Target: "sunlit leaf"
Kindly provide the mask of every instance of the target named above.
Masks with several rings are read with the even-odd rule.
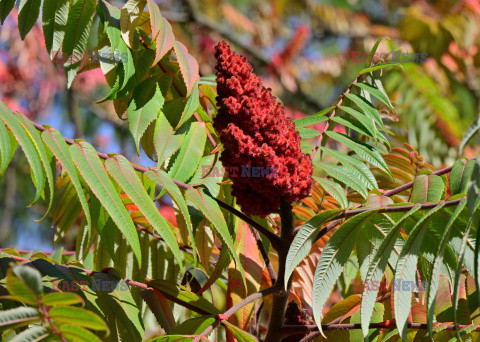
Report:
[[[141,256],[138,234],[128,213],[113,185],[110,180],[104,167],[97,153],[91,145],[85,142],[80,142],[70,146],[70,152],[77,168],[82,175],[94,194],[98,198],[129,243],[140,264]]]
[[[324,222],[329,220],[336,216],[341,210],[334,209],[324,211],[316,215],[301,226],[292,243],[287,254],[285,270],[285,284],[287,284],[289,279],[295,268],[308,254]]]
[[[51,53],[52,57],[61,51],[61,46],[63,42],[68,15],[69,7],[69,0],[59,0],[57,1],[44,1],[42,12],[43,28],[45,43],[48,52]]]
[[[49,317],[53,318],[55,321],[68,323],[77,326],[84,327],[95,330],[106,330],[107,328],[105,322],[98,316],[92,312],[82,308],[69,306],[57,306],[50,309],[49,313]]]
[[[105,161],[105,165],[107,170],[118,183],[120,186],[144,215],[160,236],[162,237],[166,244],[172,251],[175,257],[181,265],[183,262],[182,255],[178,246],[178,243],[175,236],[147,193],[144,188],[134,169],[126,158],[120,155],[116,155],[116,156]]]
[[[414,184],[412,190],[411,203],[419,203],[436,202],[440,200],[443,194],[444,190],[444,185],[443,181],[441,177],[436,175],[420,175],[415,179]]]
[[[416,224],[410,233],[399,256],[395,271],[395,278],[401,282],[416,281],[416,276],[418,253],[427,229],[425,227],[429,222],[432,216],[444,206],[444,202],[440,204],[427,212],[424,215]],[[402,338],[406,338],[407,330],[407,320],[410,312],[412,291],[412,289],[404,290],[402,286],[399,290],[394,288],[393,294],[394,304],[394,309],[397,327],[401,334]]]
[[[352,252],[357,239],[358,231],[375,215],[376,210],[364,212],[351,218],[337,229],[335,233],[331,236],[322,253],[318,262],[315,273],[313,283],[313,310],[314,318],[321,332],[323,333],[321,327],[321,315],[323,307],[338,277],[342,271]]]
[[[174,50],[178,60],[180,68],[187,90],[186,96],[189,96],[193,89],[196,83],[199,78],[199,68],[198,63],[194,57],[189,54],[186,47],[180,42],[176,41],[174,44]]]
[[[18,23],[18,27],[22,41],[28,33],[32,28],[36,21],[39,15],[41,3],[41,0],[21,0],[19,6]]]

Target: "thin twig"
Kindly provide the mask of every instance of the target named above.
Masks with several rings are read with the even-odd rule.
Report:
[[[383,196],[392,196],[402,192],[408,189],[413,187],[414,183],[414,181],[413,181],[383,193]],[[438,170],[431,173],[431,175],[443,175],[448,173],[452,171],[453,166]],[[471,158],[467,160],[473,160],[477,158],[475,158]]]
[[[263,242],[257,230],[253,229],[251,229],[251,231],[255,239],[257,244],[257,248],[258,248],[264,260],[272,284],[275,284],[277,277],[276,273],[270,260],[268,254],[265,249]]]
[[[22,250],[18,250],[16,251],[20,254],[27,254],[35,252],[36,251],[31,250],[24,250],[20,249]],[[74,251],[64,251],[63,250],[62,255],[74,255],[77,253]],[[47,255],[51,255],[55,253],[54,251],[37,251],[38,252]]]
[[[241,219],[254,228],[263,235],[269,240],[273,248],[277,250],[279,247],[280,241],[280,237],[268,230],[264,227],[245,214],[234,208],[229,205],[221,200],[216,198],[212,196],[212,197],[220,206]]]
[[[333,218],[332,220],[341,219],[349,217],[365,212],[365,211],[376,210],[380,213],[401,212],[405,212],[410,210],[416,206],[420,206],[421,210],[431,209],[437,206],[443,202],[445,207],[456,205],[458,204],[466,198],[466,196],[453,200],[449,201],[447,200],[443,200],[439,202],[416,204],[397,206],[393,205],[385,207],[379,208],[363,208],[357,209],[347,210]]]
[[[195,338],[194,342],[198,342],[204,337],[205,337],[212,331],[220,324],[221,324],[223,320],[226,320],[236,312],[245,306],[257,300],[274,293],[282,291],[282,287],[277,284],[273,285],[273,286],[248,296],[244,299],[226,311],[225,313],[218,316],[216,321]]]

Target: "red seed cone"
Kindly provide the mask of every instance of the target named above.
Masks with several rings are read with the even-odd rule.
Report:
[[[299,135],[293,122],[285,116],[284,108],[278,102],[269,89],[264,87],[245,58],[233,52],[226,42],[220,42],[215,47],[217,78],[217,103],[219,107],[218,113],[214,120],[214,126],[224,147],[220,160],[228,171],[238,167],[239,171],[238,177],[231,177],[233,182],[232,191],[244,213],[264,217],[279,208],[282,199],[287,202],[295,202],[309,195],[312,185],[312,164],[310,156],[301,152]],[[261,168],[267,175],[254,177],[254,168]],[[248,167],[252,167],[250,177],[246,171]]]

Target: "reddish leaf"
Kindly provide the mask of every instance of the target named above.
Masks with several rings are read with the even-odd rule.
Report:
[[[152,0],[147,0],[148,10],[150,14],[150,20],[152,32],[152,37],[156,37],[163,25],[162,18],[158,5]]]
[[[177,41],[174,45],[174,50],[178,60],[181,72],[185,82],[187,90],[187,97],[191,92],[196,82],[199,78],[199,68],[198,63],[194,57],[189,54],[187,48],[181,43]]]
[[[155,39],[156,41],[156,53],[155,58],[152,64],[152,66],[157,64],[166,54],[169,51],[174,47],[175,39],[171,26],[165,18],[161,17],[162,24],[158,33]]]
[[[247,282],[247,288],[246,290],[241,276],[237,267],[232,263],[228,271],[227,306],[228,309],[249,295],[258,291],[261,281],[263,273],[263,264],[260,260],[259,253],[255,240],[248,226],[243,222],[239,222],[237,231],[236,250],[240,255],[240,259],[244,269]],[[231,320],[239,327],[246,331],[250,323],[253,311],[254,303],[251,303],[235,313]]]

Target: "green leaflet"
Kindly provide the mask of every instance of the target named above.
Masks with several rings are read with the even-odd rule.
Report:
[[[38,298],[42,295],[43,289],[40,272],[33,268],[16,265],[8,269],[6,279],[6,287],[11,298],[25,303],[31,305],[38,305]]]
[[[354,103],[365,113],[367,117],[371,118],[381,129],[384,129],[384,126],[382,120],[378,111],[371,103],[367,101],[363,98],[357,95],[353,94],[346,94],[346,97],[352,101]],[[375,137],[378,133],[375,129]]]
[[[473,121],[463,136],[458,149],[458,153],[459,155],[463,153],[464,149],[468,143],[476,134],[480,129],[480,116],[475,120]]]
[[[361,134],[366,136],[370,136],[371,135],[363,124],[363,123],[359,121],[349,117],[344,117],[336,116],[330,119],[330,120],[336,123],[340,124],[357,132]]]
[[[222,212],[217,202],[209,196],[204,194],[202,190],[191,188],[186,191],[186,196],[187,203],[191,202],[195,208],[199,209],[208,220],[212,223],[212,227],[227,247],[236,264],[242,277],[243,282],[246,283],[243,267],[237,254],[234,247],[233,240]]]
[[[97,9],[97,13],[104,25],[104,29],[107,34],[112,50],[115,51],[119,43],[121,38],[120,23],[120,9],[102,0],[103,1],[99,1],[98,6],[100,10]]]
[[[134,253],[139,263],[141,263],[141,256],[140,245],[138,235],[132,220],[129,215],[118,194],[110,180],[98,155],[94,148],[89,144],[85,142],[80,142],[70,146],[70,152],[77,168],[97,198],[98,198],[120,230],[124,234]]]
[[[378,188],[378,185],[374,176],[368,167],[364,163],[359,160],[348,155],[332,149],[327,148],[322,146],[320,147],[323,152],[325,152],[335,158],[346,168],[360,180],[369,190]]]
[[[418,204],[408,212],[403,215],[395,224],[380,245],[372,259],[364,282],[368,284],[373,284],[378,281],[379,282],[382,278],[391,254],[398,253],[400,252],[394,247],[396,242],[404,221],[421,208]],[[369,330],[368,327],[373,310],[378,291],[367,291],[367,287],[365,287],[362,295],[361,312],[361,323],[364,336],[367,336]]]
[[[376,82],[377,87],[372,86],[372,85],[365,83],[358,83],[358,82],[354,85],[364,90],[382,102],[386,105],[391,109],[393,109],[393,107],[388,97],[383,88],[378,87],[380,85]]]
[[[445,203],[442,203],[425,213],[416,224],[410,233],[399,256],[395,271],[395,279],[400,279],[400,281],[415,281],[416,269],[419,250],[426,231],[425,225],[429,223],[431,217],[443,207]],[[393,292],[394,309],[397,327],[403,339],[406,339],[407,327],[406,325],[411,306],[411,290],[406,291],[402,288]]]
[[[294,270],[298,265],[308,254],[319,233],[323,223],[333,218],[343,210],[338,209],[330,209],[322,212],[316,215],[302,225],[290,246],[286,260],[285,273],[285,278],[284,283],[287,284],[290,277]]]
[[[376,41],[369,54],[369,58],[368,59],[365,63],[366,67],[369,67],[371,64],[373,60],[373,58],[377,50],[379,45],[383,39],[391,39],[385,36],[382,36]]]
[[[479,204],[480,199],[479,194],[480,169],[480,155],[475,159],[475,163],[473,167],[472,175],[468,183],[467,188],[467,205],[469,209],[471,215],[473,215]]]
[[[220,277],[230,264],[231,260],[227,245],[222,246],[222,247],[213,271],[208,279],[202,287],[201,291],[198,293],[208,290]],[[204,258],[206,264],[208,264],[208,258],[211,256],[209,255]],[[210,249],[208,253],[212,252],[210,247]],[[209,264],[208,267],[204,267],[208,270]]]
[[[199,68],[198,63],[194,57],[189,54],[186,47],[181,43],[176,40],[173,46],[175,54],[176,54],[180,69],[182,75],[187,89],[187,92],[185,96],[189,96],[194,88],[198,88],[198,84],[197,82],[199,78]],[[190,95],[195,97],[195,94]],[[196,97],[198,98],[198,92]]]
[[[42,298],[41,302],[45,305],[53,306],[60,305],[68,305],[79,304],[84,303],[82,298],[78,295],[72,292],[52,292],[47,294]]]
[[[194,85],[192,90],[189,96],[186,100],[185,106],[180,117],[175,129],[179,129],[182,125],[190,119],[199,106],[200,105],[199,100],[198,80]]]
[[[82,206],[87,221],[89,232],[91,229],[91,218],[87,199],[84,192],[68,147],[64,139],[58,131],[52,128],[42,133],[42,138],[44,142],[50,149],[55,156],[60,162],[70,178]]]
[[[376,214],[377,210],[372,210],[364,212],[353,217],[340,226],[334,234],[330,238],[323,251],[317,264],[313,282],[313,291],[312,295],[313,301],[313,312],[315,321],[317,324],[321,333],[323,334],[321,327],[321,313],[324,305],[337,279],[341,273],[357,241],[357,236],[359,231],[363,225],[371,220],[372,216]]]
[[[56,1],[44,1],[42,13],[43,30],[47,51],[53,56],[54,56],[61,51],[61,47],[63,42],[68,15],[69,7],[69,0],[58,0]]]
[[[41,0],[21,0],[19,6],[18,22],[18,26],[21,38],[23,40],[35,23],[39,15],[41,3]]]
[[[197,168],[203,154],[206,141],[206,129],[202,123],[193,122],[177,155],[176,155],[172,165],[168,172],[171,178],[181,182],[187,181],[194,173]]]
[[[80,342],[101,342],[102,340],[87,329],[77,326],[69,324],[64,324],[60,326],[59,330],[61,333],[61,335],[69,340]]]
[[[376,141],[377,134],[377,130],[374,123],[373,119],[362,114],[362,113],[355,109],[349,107],[343,106],[339,106],[339,110],[340,109],[351,116],[356,119],[364,125],[367,129],[369,133],[369,136],[373,137]]]
[[[183,196],[178,187],[168,175],[163,170],[155,169],[150,169],[143,174],[154,182],[162,187],[170,196],[177,205],[183,217],[186,224],[191,237],[192,249],[196,250],[194,235],[190,215],[188,209],[187,204]],[[193,267],[197,267],[197,253],[193,253],[194,263]]]
[[[420,175],[415,179],[414,184],[412,190],[411,203],[417,203],[438,202],[442,197],[444,190],[444,185],[443,181],[441,177],[436,175]]]
[[[89,310],[85,316],[81,311],[78,325],[76,321],[76,316],[72,319],[70,310],[64,315],[60,311],[55,314],[61,315],[66,323],[60,326],[69,325],[82,326],[85,317],[92,317],[92,314],[97,314],[93,321],[94,325],[104,330],[104,324],[100,324],[98,315],[105,315],[113,340],[115,340],[117,329],[123,332],[127,324],[138,326],[140,330],[138,334],[134,335],[130,335],[129,341],[135,341],[140,340],[143,335],[143,329],[141,324],[135,322],[141,322],[140,313],[134,302],[126,283],[120,284],[119,279],[115,278],[115,283],[111,282],[107,284],[111,290],[111,285],[115,284],[120,290],[109,291],[101,290],[103,285],[96,281],[99,276],[110,280],[110,274],[101,272],[95,273],[93,277],[86,275],[85,270],[66,265],[51,264],[51,259],[40,253],[38,253],[31,257],[36,259],[28,263],[28,266],[14,266],[24,268],[18,274],[24,278],[25,271],[34,274],[40,272],[42,277],[48,278],[34,280],[40,284],[40,290],[44,286],[50,289],[58,290],[58,285],[63,292],[52,292],[54,296],[68,296],[74,292],[81,297],[85,305],[85,309]],[[9,257],[0,258],[0,273],[6,274],[8,265],[15,260]],[[20,288],[16,282],[10,285],[16,289]],[[79,291],[78,284],[87,284]],[[91,265],[85,264],[83,267],[91,268]],[[114,313],[115,321],[111,320]],[[97,287],[100,286],[100,290],[96,292]],[[77,310],[73,314],[78,315]],[[86,341],[94,341],[92,338]],[[72,262],[78,264],[77,260]],[[17,281],[21,278],[15,277]],[[48,298],[50,294],[43,297]],[[25,340],[19,339],[20,342]],[[2,314],[0,311],[0,318]],[[108,341],[112,340],[107,338]]]
[[[164,114],[160,114],[156,122],[154,133],[154,141],[153,141],[157,158],[158,165],[159,167],[179,149],[182,144],[185,137],[186,133],[181,129],[175,132],[171,126]]]
[[[39,132],[36,129],[31,121],[23,115],[19,115],[17,116],[19,123],[24,127],[25,131],[31,140],[35,147],[42,163],[44,167],[45,173],[47,177],[47,181],[49,186],[48,190],[50,191],[46,194],[45,198],[46,202],[48,196],[48,207],[46,212],[41,220],[46,217],[46,216],[52,207],[55,187],[55,166],[52,167],[53,155],[47,150],[45,148]]]
[[[62,50],[68,57],[65,67],[67,78],[67,84],[69,88],[76,74],[82,60],[93,19],[96,7],[96,0],[73,0],[70,6],[65,31],[65,36],[69,38],[63,42]]]
[[[133,96],[127,110],[127,117],[130,131],[134,139],[137,151],[139,155],[139,148],[140,140],[149,126],[158,116],[161,113],[164,101],[164,97],[160,88],[156,81],[156,79],[152,77],[145,80],[137,86],[133,92]]]
[[[348,208],[348,200],[346,196],[345,191],[339,184],[328,179],[326,179],[318,177],[313,177],[323,188],[328,193],[338,202],[341,208]]]
[[[69,323],[95,330],[106,330],[107,328],[105,324],[101,318],[95,314],[85,309],[77,307],[67,306],[57,306],[49,310],[49,317],[55,320],[55,321]]]
[[[255,342],[259,340],[247,332],[232,324],[227,321],[223,323],[225,327],[235,338],[238,342]]]
[[[15,138],[8,132],[4,123],[3,120],[0,120],[0,178],[6,170],[12,159],[16,149],[17,145]]]
[[[391,177],[392,177],[387,165],[378,151],[373,147],[348,136],[332,131],[327,131],[326,134],[331,138],[343,144],[351,149],[357,153],[360,157],[368,162],[384,171]]]
[[[42,166],[42,161],[35,146],[16,117],[4,103],[0,101],[0,116],[5,122],[17,140],[25,154],[31,168],[32,178],[36,188],[36,194],[34,199],[30,206],[34,204],[40,197],[44,189],[45,179],[45,171]]]
[[[98,302],[104,307],[109,309],[103,311],[110,320],[106,322],[115,324],[118,328],[119,339],[123,341],[139,341],[144,335],[144,328],[140,309],[133,298],[132,293],[127,283],[122,279],[114,274],[101,273],[97,273],[92,277],[92,281],[115,284],[115,288],[110,291],[105,291],[97,292]]]
[[[136,71],[131,50],[123,40],[119,39],[118,45],[117,47],[119,60],[123,66],[124,74],[123,82],[121,86],[120,85],[120,90],[123,89],[134,76]]]
[[[184,262],[175,236],[168,226],[165,220],[156,207],[143,186],[135,171],[128,160],[124,157],[120,155],[117,155],[113,158],[106,159],[105,165],[106,169],[130,198],[143,214],[169,247],[180,265]]]
[[[368,68],[363,69],[359,72],[359,76],[360,75],[372,72],[378,70],[391,67],[393,66],[397,66],[403,69],[403,65],[397,62],[387,62],[385,63],[378,64]]]
[[[452,196],[458,194],[462,193],[466,193],[468,189],[468,183],[470,180],[474,168],[475,162],[474,160],[459,159],[453,164],[449,179],[450,185],[450,192]]]
[[[174,335],[194,335],[202,333],[203,331],[215,322],[215,317],[209,316],[202,316],[198,317],[192,318],[183,322],[174,329],[173,332]]]
[[[362,197],[366,198],[368,194],[367,188],[362,181],[357,178],[350,170],[350,169],[345,167],[323,163],[321,162],[314,163],[324,171],[330,176],[346,185],[359,193]]]
[[[4,25],[3,24],[6,18],[13,8],[15,4],[16,0],[1,0],[0,3],[0,24]]]
[[[215,197],[219,194],[221,188],[220,184],[225,176],[219,171],[222,170],[222,164],[217,154],[210,154],[201,158],[199,165],[195,173],[189,181],[188,183],[196,186],[203,185],[209,191],[211,195]]]
[[[50,332],[49,331],[46,327],[40,326],[34,326],[24,331],[23,331],[17,335],[11,340],[9,341],[14,342],[36,341],[38,341],[48,336]]]
[[[320,135],[321,134],[318,130],[307,128],[298,128],[297,130],[300,135],[301,138],[303,139],[307,139],[316,137]]]
[[[13,309],[8,310],[0,311],[0,330],[3,331],[7,329],[14,329],[33,324],[42,320],[40,312],[34,308],[21,306]]]
[[[217,315],[221,313],[216,307],[204,298],[188,290],[184,287],[178,285],[174,282],[158,279],[148,281],[148,285],[154,288],[171,300],[178,303],[179,301],[183,303],[181,305],[194,311],[198,310],[202,312],[206,315]]]
[[[176,326],[175,319],[173,315],[173,307],[166,297],[157,291],[155,291],[148,289],[141,292],[141,296],[155,317],[157,321],[161,328],[165,330],[166,334],[171,335],[174,330]]]
[[[380,214],[374,216],[368,224],[364,225],[363,229],[359,232],[358,239],[363,242],[356,245],[356,254],[358,261],[361,280],[365,281],[372,258],[380,247],[382,243],[395,224],[395,221],[386,214]]]
[[[116,99],[124,98],[127,103],[131,95],[133,90],[147,77],[147,73],[150,69],[149,65],[150,65],[154,57],[154,52],[151,50],[141,50],[132,54],[132,58],[134,66],[134,73],[125,83],[123,87],[116,95]],[[163,74],[160,78],[154,77],[158,82],[163,96],[166,96],[168,89],[171,84],[171,75],[167,74]],[[167,82],[162,82],[162,80],[167,80]]]
[[[329,120],[329,119],[330,118],[325,115],[327,114],[333,110],[334,108],[335,107],[331,106],[313,115],[299,119],[293,121],[297,130],[301,128],[313,125]]]
[[[156,50],[155,58],[152,64],[153,65],[157,64],[174,46],[175,40],[173,33],[172,28],[169,22],[162,16],[160,19],[161,23],[159,33],[155,36]]]

